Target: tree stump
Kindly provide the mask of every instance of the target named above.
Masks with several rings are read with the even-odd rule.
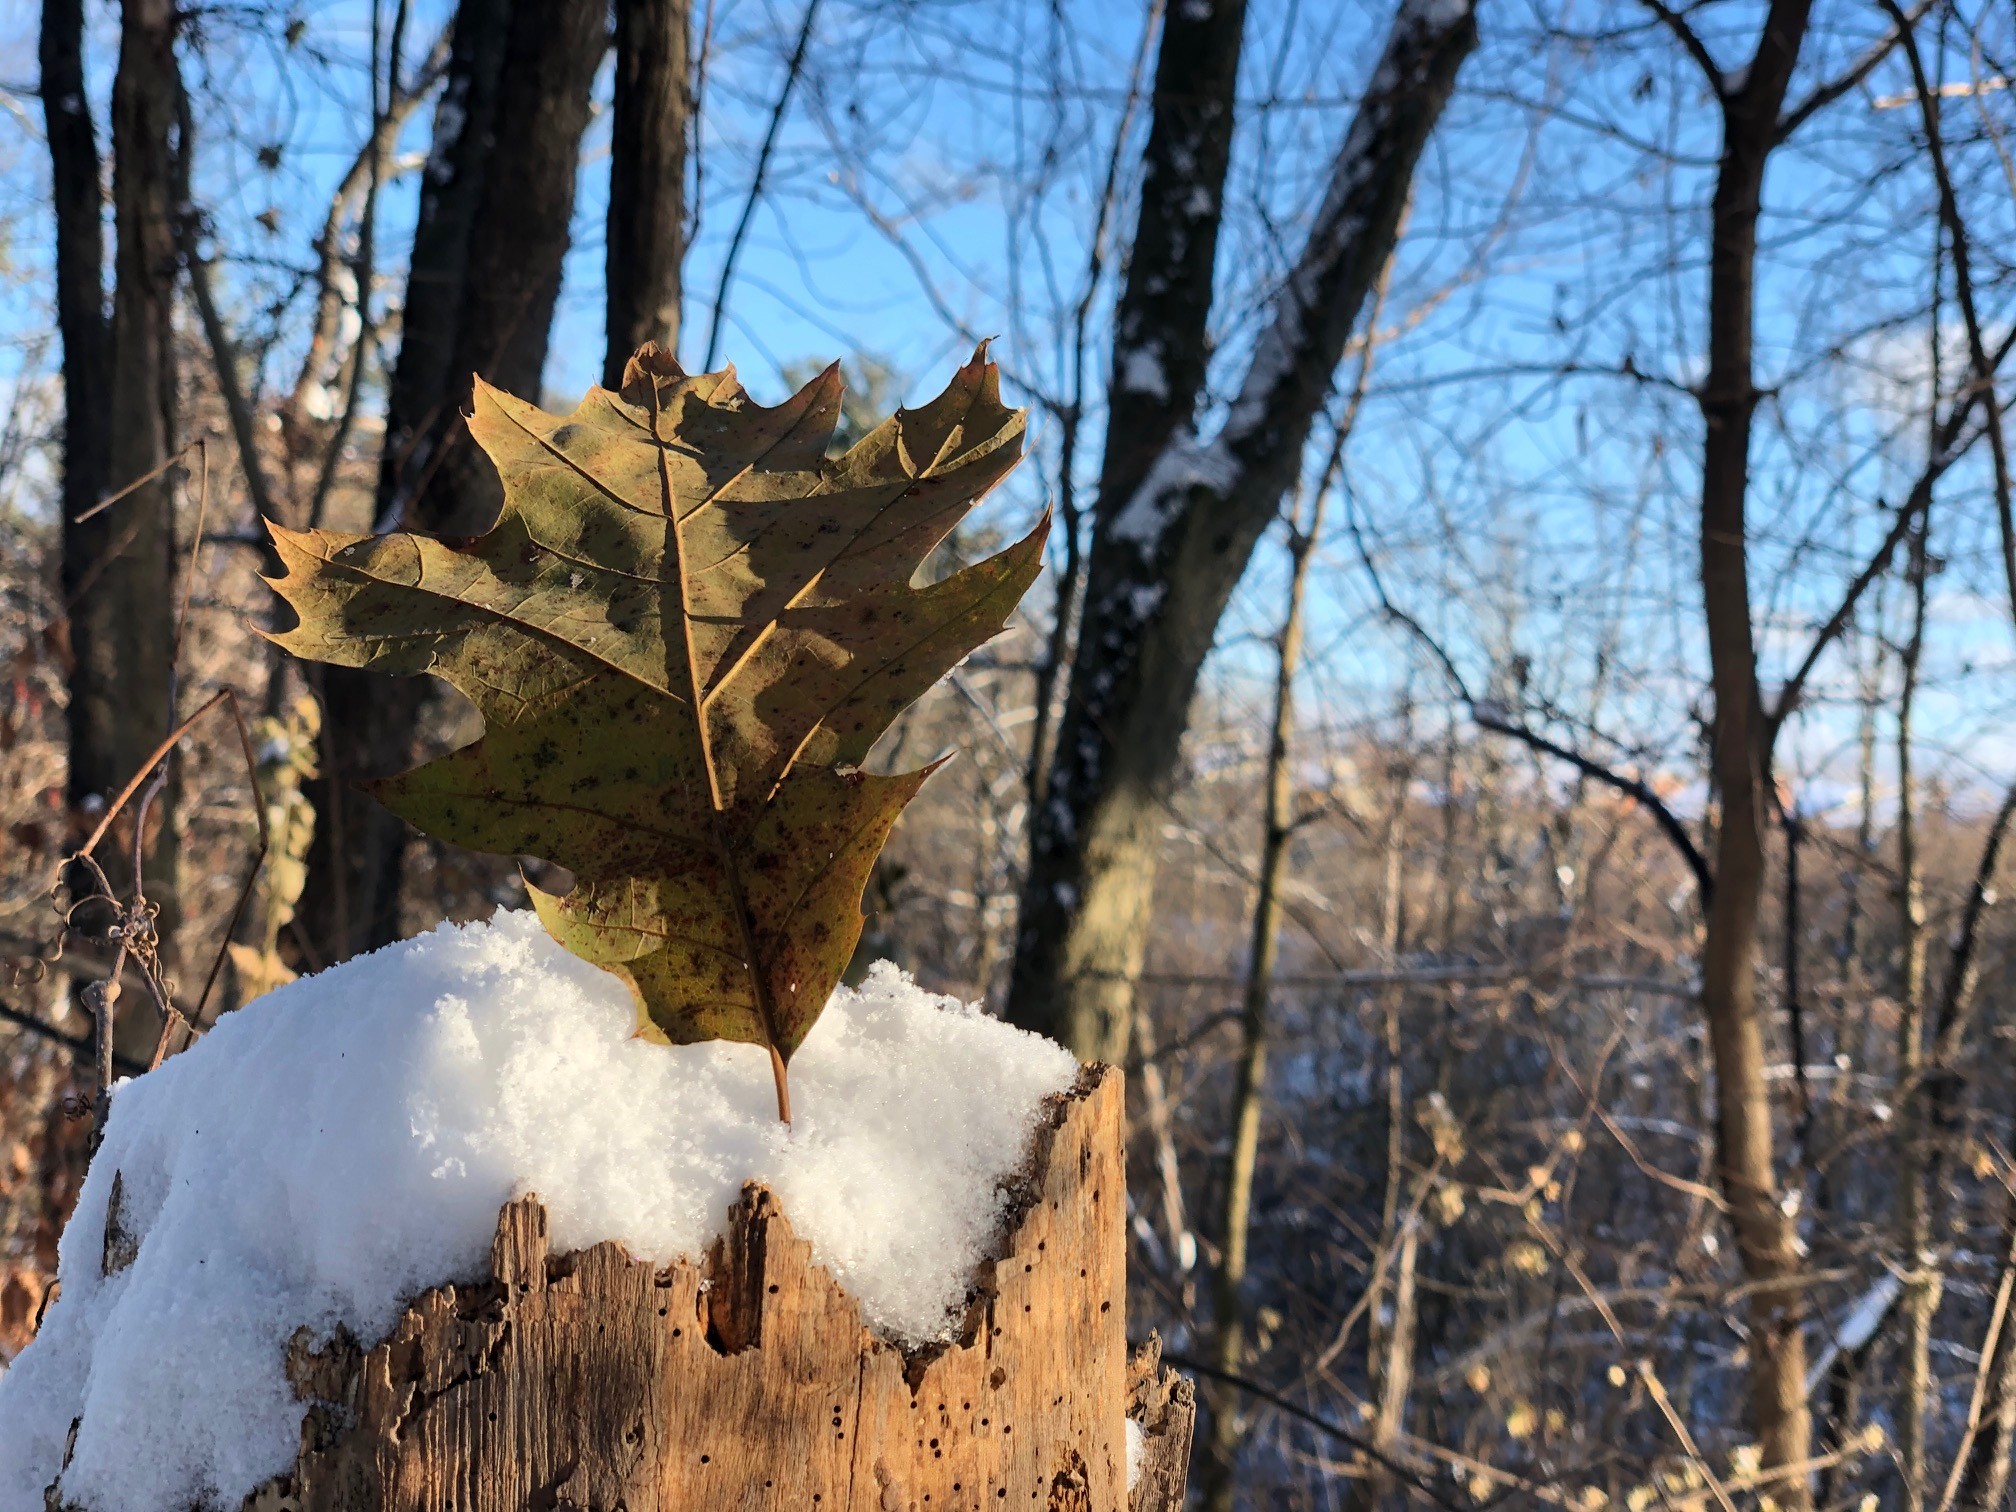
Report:
[[[1154,1341],[1127,1360],[1121,1076],[1094,1067],[1049,1108],[993,1257],[980,1266],[963,1329],[954,1341],[909,1354],[864,1329],[857,1305],[812,1257],[767,1189],[747,1188],[706,1263],[652,1268],[608,1242],[576,1254],[549,1254],[544,1209],[531,1195],[502,1210],[487,1282],[431,1289],[412,1304],[387,1340],[366,1352],[341,1337],[319,1350],[297,1337],[289,1371],[309,1408],[298,1465],[248,1501],[259,1512],[503,1512],[571,1508],[616,1512],[948,1512],[1032,1508],[1045,1512],[1172,1512],[1181,1506],[1194,1400],[1189,1386],[1162,1368]],[[1129,1505],[1126,1416],[1144,1424],[1137,1493]]]

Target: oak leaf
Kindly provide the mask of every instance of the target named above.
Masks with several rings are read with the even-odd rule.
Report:
[[[631,984],[643,1036],[674,1044],[722,1038],[769,1046],[787,1119],[784,1067],[818,1015],[858,940],[863,886],[894,821],[932,770],[873,775],[859,765],[898,713],[1001,627],[1039,570],[1048,520],[997,555],[929,584],[913,581],[928,555],[1021,456],[1024,415],[1004,407],[983,347],[937,399],[889,418],[836,459],[826,455],[842,397],[837,364],[775,408],[754,404],[727,371],[690,376],[652,345],[630,361],[620,393],[595,388],[563,419],[477,381],[470,430],[500,471],[505,503],[490,532],[470,540],[273,529],[283,573],[271,581],[299,619],[275,640],[298,657],[394,673],[434,673],[468,696],[486,720],[483,738],[434,762],[366,785],[387,806],[429,834],[478,850],[540,857],[571,870],[577,883],[565,896],[531,891],[542,922],[564,946]]]

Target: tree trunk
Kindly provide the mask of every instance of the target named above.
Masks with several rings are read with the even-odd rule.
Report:
[[[461,0],[454,17],[443,91],[436,108],[430,154],[423,176],[402,315],[399,353],[388,384],[386,430],[380,461],[377,508],[382,527],[397,523],[427,470],[421,443],[455,401],[452,366],[473,225],[482,199],[493,140],[498,91],[510,21],[511,0]]]
[[[1123,286],[1114,311],[1114,350],[1095,520],[1103,522],[1120,510],[1146,477],[1156,457],[1192,421],[1210,352],[1208,333],[1217,246],[1236,115],[1236,91],[1246,0],[1206,0],[1167,7],[1157,57],[1149,136],[1143,150],[1139,209]]]
[[[1189,1391],[1161,1371],[1151,1344],[1130,1375],[1125,1339],[1125,1201],[1120,1077],[1095,1068],[1053,1107],[996,1260],[983,1264],[961,1336],[911,1355],[867,1333],[855,1303],[812,1258],[769,1191],[751,1186],[704,1265],[638,1266],[613,1242],[564,1257],[547,1253],[545,1210],[530,1196],[502,1212],[487,1281],[425,1292],[382,1343],[365,1353],[341,1337],[318,1352],[304,1329],[291,1352],[290,1373],[310,1408],[296,1470],[257,1493],[248,1506],[314,1512],[518,1512],[529,1506],[617,1507],[670,1512],[885,1512],[889,1509],[1039,1507],[1048,1512],[1116,1512],[1127,1503],[1127,1413],[1146,1420],[1137,1512],[1177,1512],[1189,1425]]]
[[[132,0],[122,8],[120,52],[112,99],[117,276],[110,329],[104,327],[99,283],[101,199],[81,59],[63,58],[66,0],[58,0],[58,18],[45,17],[45,45],[54,44],[61,79],[50,117],[59,227],[59,304],[66,344],[66,470],[63,574],[74,662],[69,701],[71,794],[81,802],[108,800],[135,773],[170,726],[174,484],[164,474],[80,524],[74,517],[103,495],[160,469],[175,446],[177,401],[172,326],[176,246],[169,199],[179,80],[174,53],[174,11],[168,0]],[[152,858],[163,870],[149,882],[165,903],[173,900],[173,821],[166,793],[155,806],[161,830]]]
[[[1192,422],[1209,355],[1208,328],[1224,190],[1236,120],[1236,91],[1246,0],[1206,0],[1164,9],[1135,230],[1114,315],[1115,331],[1099,487],[1095,501],[1091,593],[1104,586],[1100,531],[1144,481],[1155,459]],[[1041,680],[1037,731],[1031,751],[1031,880],[1037,851],[1056,843],[1044,838],[1066,815],[1050,815],[1044,800],[1054,776],[1062,740],[1053,750],[1048,729],[1055,698],[1055,666]],[[1060,596],[1050,654],[1061,661],[1075,594]],[[1026,970],[1031,946],[1018,942],[1010,993]],[[1068,560],[1067,583],[1075,591],[1084,563]],[[1031,909],[1026,883],[1020,918],[1027,924]],[[1075,893],[1058,899],[1065,914],[1075,904]],[[1075,535],[1066,542],[1067,554],[1079,550]],[[1075,440],[1075,415],[1065,443]]]
[[[1394,1241],[1398,1251],[1392,1261],[1391,1319],[1380,1330],[1376,1360],[1377,1405],[1369,1445],[1381,1458],[1363,1455],[1362,1475],[1352,1484],[1346,1506],[1349,1512],[1369,1512],[1385,1503],[1394,1489],[1394,1477],[1390,1467],[1406,1424],[1416,1348],[1419,1243],[1422,1223],[1417,1215],[1403,1214]]]
[[[1081,630],[1045,801],[1036,811],[1007,1013],[1012,1021],[1058,1038],[1084,1058],[1117,1060],[1127,1052],[1133,983],[1140,972],[1167,794],[1197,677],[1227,602],[1257,542],[1299,472],[1304,444],[1352,328],[1395,242],[1415,164],[1477,37],[1473,4],[1402,0],[1370,87],[1341,149],[1309,239],[1261,337],[1223,429],[1208,444],[1181,429],[1151,459],[1142,482],[1123,500],[1101,498]]]
[[[451,404],[435,414],[427,475],[420,480],[402,522],[382,518],[380,524],[452,534],[479,534],[493,522],[503,496],[493,466],[469,438],[461,417],[478,375],[511,393],[538,398],[570,234],[581,139],[589,119],[592,81],[607,46],[605,7],[590,0],[514,5],[498,85],[493,144],[468,244],[460,310],[448,373]]]
[[[569,235],[580,139],[588,119],[590,86],[606,43],[604,7],[583,0],[513,7],[500,0],[463,0],[415,237],[404,337],[391,390],[377,505],[379,526],[471,535],[487,528],[501,498],[494,473],[467,438],[460,415],[476,373],[512,392],[537,396]],[[361,777],[387,775],[413,764],[417,724],[433,692],[429,683],[330,667],[315,674],[324,709],[323,775],[311,792],[319,817],[300,917],[318,967],[398,939],[406,826],[352,785]]]
[[[76,523],[105,494],[111,441],[110,336],[104,309],[101,165],[83,70],[83,0],[47,0],[41,11],[40,85],[52,171],[57,321],[63,344],[64,428],[62,459],[62,588],[66,604],[77,601],[92,585],[120,523],[107,514]],[[69,632],[79,662],[71,683],[69,792],[73,803],[107,795],[127,778],[109,752],[110,732],[102,727],[105,699],[88,684],[105,660],[93,640],[107,630],[102,613],[77,616]]]
[[[1236,115],[1236,91],[1246,0],[1198,0],[1163,10],[1135,230],[1116,307],[1100,478],[1094,509],[1094,524],[1117,511],[1144,479],[1154,458],[1193,418],[1210,351],[1208,332],[1217,246]],[[1069,649],[1084,568],[1084,533],[1075,494],[1075,458],[1083,421],[1083,334],[1105,254],[1102,244],[1107,213],[1103,203],[1085,291],[1076,314],[1073,399],[1060,418],[1058,507],[1065,558],[1056,582],[1054,616],[1035,679],[1028,773],[1029,812],[1040,812],[1051,772],[1057,687]],[[1123,117],[1109,170],[1107,202],[1114,197],[1127,121]],[[1139,78],[1139,59],[1129,82],[1130,102]]]
[[[680,321],[681,269],[685,247],[685,174],[691,105],[689,71],[690,0],[636,0],[616,7],[615,46],[616,62],[606,254],[606,349],[603,385],[620,389],[625,363],[647,341],[676,352]]]
[[[87,567],[104,553],[102,519],[73,523],[104,494],[110,441],[110,335],[104,308],[101,162],[86,86],[83,56],[84,0],[45,0],[39,21],[40,90],[52,173],[57,321],[63,347],[64,418],[60,497],[61,589],[66,605],[78,601]],[[24,1266],[0,1278],[0,1350],[17,1351],[30,1337],[56,1267],[56,1242],[89,1163],[83,1123],[63,1117],[55,1086],[89,1095],[80,1067],[57,1084],[52,1070],[49,1108],[31,1145],[38,1157],[31,1172],[15,1175],[39,1197]],[[69,799],[73,806],[107,792],[109,764],[91,756],[92,729],[83,720],[73,673],[69,738]],[[68,993],[68,976],[56,975],[42,991],[51,1009],[59,1009]],[[8,1090],[22,1108],[32,1105],[17,1075]],[[69,629],[73,649],[79,640],[79,626]]]
[[[1291,522],[1289,602],[1277,643],[1277,676],[1267,759],[1262,842],[1247,973],[1241,1010],[1242,1048],[1234,1094],[1231,1143],[1219,1228],[1221,1258],[1215,1273],[1212,1365],[1223,1375],[1242,1374],[1246,1361],[1244,1290],[1261,1118],[1265,1104],[1270,999],[1279,951],[1282,893],[1288,877],[1289,846],[1294,832],[1291,751],[1294,723],[1294,683],[1302,653],[1307,573],[1321,525],[1327,476],[1315,493],[1308,525]],[[1203,1500],[1207,1512],[1231,1512],[1237,1451],[1244,1429],[1231,1388],[1214,1391]]]
[[[1896,726],[1898,871],[1896,889],[1901,956],[1897,985],[1900,1010],[1895,1088],[1896,1224],[1897,1261],[1905,1274],[1903,1364],[1898,1410],[1898,1459],[1902,1512],[1924,1512],[1928,1486],[1927,1420],[1934,1392],[1930,1344],[1941,1287],[1931,1246],[1930,1207],[1932,1196],[1925,1166],[1930,1131],[1924,1083],[1927,970],[1926,918],[1914,773],[1915,712],[1927,612],[1927,528],[1923,519],[1911,533],[1906,572],[1912,601],[1911,629],[1899,658],[1902,677]]]
[[[1714,886],[1702,949],[1702,1001],[1714,1063],[1720,1177],[1749,1291],[1751,1417],[1766,1470],[1809,1459],[1810,1425],[1805,1389],[1804,1303],[1796,1227],[1779,1202],[1763,1017],[1755,987],[1774,735],[1760,697],[1748,576],[1746,518],[1749,440],[1758,397],[1753,364],[1755,261],[1765,163],[1780,139],[1779,115],[1806,28],[1808,0],[1776,0],[1740,88],[1723,90],[1724,138],[1711,211],[1707,376],[1699,395],[1705,426],[1700,554],[1714,706],[1710,761],[1721,808],[1715,833]],[[1796,1512],[1812,1502],[1807,1477],[1802,1472],[1771,1488],[1780,1506]]]
[[[442,413],[453,409],[451,367],[472,231],[489,164],[511,0],[461,0],[454,16],[449,56],[421,191],[406,287],[398,358],[390,376],[375,511],[381,523],[397,523],[426,473],[429,459],[422,447]],[[356,777],[397,771],[410,763],[414,731],[427,689],[421,679],[379,679],[356,669],[316,667],[306,673],[323,704],[321,774],[304,788],[317,817],[296,932],[306,940],[301,966],[316,969],[399,937],[402,860],[408,832],[402,822],[351,785]]]
[[[172,194],[180,84],[175,48],[176,16],[170,0],[129,0],[121,9],[120,49],[111,102],[116,244],[112,317],[101,365],[87,354],[85,387],[66,390],[69,456],[76,460],[82,446],[102,447],[103,472],[87,462],[66,492],[105,485],[132,490],[81,522],[65,512],[63,577],[71,645],[69,786],[87,821],[142,768],[173,722],[176,473],[168,464],[176,445],[178,401],[173,325],[177,251]],[[110,884],[124,898],[134,886],[132,825],[144,825],[140,854],[148,899],[156,906],[162,959],[172,973],[179,924],[177,782],[172,769],[151,802],[123,813],[103,859]],[[97,247],[80,223],[99,212],[87,121],[62,121],[63,148],[51,147],[68,234],[69,321],[89,352]],[[144,1057],[159,1030],[145,996],[135,995],[118,1023],[121,1050]],[[88,909],[74,916],[86,934],[110,925],[110,912]],[[70,81],[82,91],[80,66]]]

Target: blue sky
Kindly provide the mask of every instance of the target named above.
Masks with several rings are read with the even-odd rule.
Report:
[[[1385,557],[1389,587],[1447,640],[1477,685],[1512,652],[1530,664],[1532,688],[1676,771],[1691,769],[1701,660],[1691,579],[1698,414],[1676,385],[1698,377],[1703,285],[1700,236],[1716,141],[1713,113],[1693,65],[1622,0],[1485,0],[1483,44],[1425,162],[1382,325],[1372,393],[1348,453],[1352,512]],[[936,387],[976,333],[992,335],[1011,383],[1063,397],[1071,368],[1066,333],[1143,23],[1142,7],[1112,0],[936,0],[901,8],[829,1],[726,307],[722,346],[760,398],[782,392],[784,368],[860,352],[887,364],[915,397]],[[1911,140],[1914,112],[1876,107],[1906,86],[1894,65],[1801,133],[1774,167],[1759,306],[1760,366],[1775,389],[1756,446],[1757,569],[1767,669],[1781,669],[1874,538],[1922,455],[1930,195]],[[200,193],[215,218],[239,328],[255,336],[296,275],[334,179],[355,152],[367,96],[368,4],[301,5],[299,36],[228,9],[210,11],[188,69],[200,103]],[[1241,86],[1247,101],[1221,253],[1213,395],[1231,389],[1267,291],[1292,252],[1386,23],[1384,4],[1255,0]],[[1941,558],[1924,730],[1929,754],[1965,784],[2016,773],[2009,626],[1979,465],[1957,472],[1934,523]],[[721,259],[801,11],[796,0],[716,0],[702,128],[699,231],[690,259],[682,354],[698,363]],[[1352,541],[1334,527],[1319,564],[1309,676],[1312,740],[1389,718],[1401,688],[1434,702],[1443,692],[1406,640],[1377,622]],[[0,126],[0,211],[8,231],[4,358],[22,372],[47,326],[47,243],[37,102],[14,95]],[[591,127],[546,388],[571,398],[601,367],[600,276],[607,114]],[[1221,636],[1217,687],[1234,719],[1256,712],[1282,565],[1265,545]],[[1822,804],[1837,795],[1853,721],[1825,700],[1794,729],[1788,761]],[[1850,59],[1881,21],[1873,6],[1822,0],[1806,83]],[[1005,528],[1054,489],[1055,423],[1036,414],[1032,458],[993,509]],[[1976,238],[1989,247],[2013,230],[1991,143],[1979,133],[1960,164],[1995,217]],[[33,82],[33,7],[0,13],[0,82]],[[380,265],[397,275],[415,201],[410,174],[385,196]],[[1736,61],[1758,7],[1718,5],[1711,46]],[[116,36],[108,7],[94,7],[93,91],[103,104]],[[1092,304],[1087,378],[1097,404],[1112,261]],[[268,377],[288,372],[305,304],[280,317]],[[416,59],[448,10],[442,0],[414,5],[407,55]],[[1980,127],[2007,122],[2006,95],[1980,101]],[[424,153],[431,117],[420,112],[401,150]],[[1837,657],[1822,694],[1846,694],[1852,669]],[[1942,55],[1949,79],[1969,67],[1958,39]],[[1080,476],[1097,471],[1096,413]],[[1120,160],[1139,149],[1138,113]]]

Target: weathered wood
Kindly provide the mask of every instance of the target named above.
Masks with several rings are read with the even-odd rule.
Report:
[[[1162,1366],[1160,1336],[1152,1333],[1130,1360],[1128,1416],[1141,1426],[1143,1439],[1136,1483],[1130,1495],[1130,1512],[1179,1512],[1184,1505],[1195,1415],[1194,1384]]]
[[[864,1329],[856,1302],[818,1265],[768,1190],[749,1187],[706,1263],[652,1268],[610,1243],[555,1257],[536,1196],[512,1203],[501,1213],[489,1281],[427,1291],[369,1352],[341,1339],[316,1351],[297,1339],[290,1370],[310,1408],[298,1468],[253,1499],[259,1508],[325,1512],[513,1512],[533,1507],[635,1512],[937,1512],[1025,1507],[1051,1512],[1118,1512],[1127,1506],[1125,1422],[1131,1404],[1146,1426],[1143,1485],[1131,1512],[1180,1508],[1192,1408],[1190,1388],[1161,1369],[1157,1345],[1126,1361],[1121,1078],[1096,1067],[1050,1109],[994,1258],[980,1267],[963,1331],[953,1342],[910,1355]]]

